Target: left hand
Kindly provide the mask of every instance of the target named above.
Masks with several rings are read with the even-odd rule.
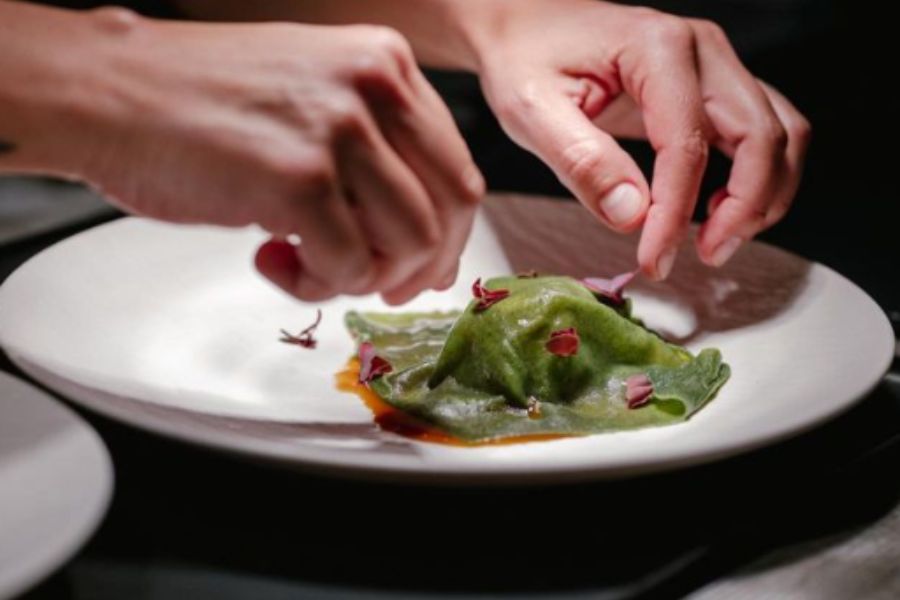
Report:
[[[491,30],[481,38],[477,54],[482,87],[502,126],[515,141],[541,158],[599,220],[617,231],[631,231],[644,224],[637,259],[645,275],[662,280],[671,270],[677,247],[686,234],[705,168],[710,143],[734,160],[727,186],[709,198],[709,215],[696,240],[697,253],[707,265],[723,265],[741,244],[784,217],[797,190],[810,133],[809,123],[784,96],[746,71],[722,30],[712,22],[680,18],[651,10],[588,0],[531,0],[530,2],[496,2]],[[657,153],[651,186],[628,154],[615,141],[613,136],[647,137]]]

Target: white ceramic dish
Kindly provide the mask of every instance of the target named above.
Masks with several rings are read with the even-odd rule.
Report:
[[[4,373],[0,373],[0,599],[10,598],[24,591],[67,561],[95,530],[105,512],[111,495],[113,478],[110,459],[105,447],[92,429],[70,410],[41,391]]]
[[[564,440],[495,447],[463,448],[416,442],[378,430],[358,397],[336,390],[333,377],[355,349],[341,322],[345,310],[384,308],[377,298],[344,298],[311,307],[284,297],[253,271],[250,260],[262,233],[167,225],[130,218],[87,231],[41,253],[13,274],[0,290],[0,340],[16,364],[52,388],[97,411],[150,430],[203,445],[324,471],[373,477],[439,482],[532,482],[618,477],[694,464],[749,450],[812,427],[850,406],[876,384],[888,368],[893,350],[893,335],[885,315],[863,291],[828,268],[762,244],[750,244],[724,271],[706,269],[684,251],[670,283],[634,287],[635,313],[693,350],[716,345],[733,368],[733,376],[715,400],[688,422],[674,426]],[[479,218],[466,251],[458,284],[445,294],[425,293],[404,310],[458,307],[466,303],[472,279],[530,267],[547,272],[606,275],[632,267],[635,241],[607,233],[578,207],[547,200],[507,197],[493,198]],[[318,306],[325,312],[316,351],[278,343],[278,329],[299,330],[311,321]]]

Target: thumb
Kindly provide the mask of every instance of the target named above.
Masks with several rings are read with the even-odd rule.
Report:
[[[516,142],[535,154],[551,168],[562,183],[602,222],[615,231],[624,232],[632,231],[641,225],[650,204],[649,187],[641,171],[632,159],[609,134],[597,128],[570,98],[560,95],[531,98],[512,111],[506,111],[504,126]]]

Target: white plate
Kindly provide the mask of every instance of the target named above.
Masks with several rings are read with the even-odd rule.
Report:
[[[345,310],[384,308],[377,298],[345,298],[317,305],[325,312],[316,351],[278,343],[278,329],[298,330],[313,320],[315,306],[299,304],[278,292],[253,271],[250,258],[263,236],[257,231],[175,226],[128,218],[87,231],[41,253],[13,274],[0,290],[0,340],[16,363],[44,383],[93,409],[138,426],[200,444],[331,472],[388,478],[482,483],[566,480],[622,476],[704,462],[754,448],[810,427],[849,407],[875,385],[888,368],[894,340],[886,316],[864,292],[830,269],[762,244],[749,245],[724,271],[706,269],[684,251],[670,283],[634,287],[636,313],[694,350],[717,345],[734,373],[717,398],[687,423],[661,428],[512,446],[463,448],[416,442],[378,430],[358,397],[335,390],[334,376],[355,349],[341,322]],[[607,233],[578,207],[547,200],[507,197],[493,199],[479,218],[466,251],[458,284],[445,294],[426,293],[403,309],[455,308],[466,303],[473,278],[533,267],[546,272],[606,275],[632,267],[635,241]]]
[[[97,435],[82,419],[43,392],[4,373],[0,373],[0,598],[10,598],[22,592],[67,561],[95,530],[107,508],[112,489],[112,468],[108,453]]]

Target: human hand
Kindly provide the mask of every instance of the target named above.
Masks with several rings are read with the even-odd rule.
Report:
[[[478,70],[486,96],[505,130],[515,141],[541,158],[588,209],[610,228],[627,233],[643,225],[637,259],[645,275],[662,280],[671,271],[677,247],[687,231],[706,164],[710,143],[734,160],[727,186],[709,198],[709,215],[695,242],[702,261],[716,267],[726,262],[741,244],[784,217],[798,187],[810,132],[809,122],[778,91],[754,78],[741,63],[721,29],[712,22],[679,18],[650,10],[588,0],[533,0],[493,3],[489,28],[475,36]],[[650,186],[635,163],[612,136],[647,137],[656,152],[653,180]]]
[[[115,202],[131,212],[169,221],[237,226],[258,223],[275,237],[257,251],[256,266],[271,281],[302,300],[319,301],[340,294],[380,292],[389,303],[402,303],[423,290],[451,285],[484,183],[444,104],[420,72],[403,37],[387,28],[367,26],[330,27],[282,24],[216,25],[144,21],[127,12],[106,9],[99,12],[103,28],[117,34],[109,43],[113,60],[103,70],[102,90],[107,100],[101,125],[87,149],[85,176]],[[303,242],[294,246],[285,239],[297,233]]]

